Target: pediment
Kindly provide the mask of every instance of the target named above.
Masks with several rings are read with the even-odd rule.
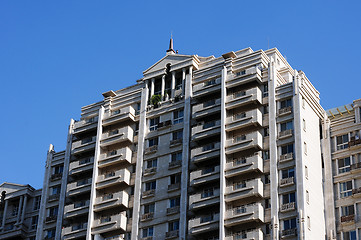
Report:
[[[167,65],[169,64],[172,66],[180,64],[188,61],[193,59],[193,57],[194,56],[190,55],[172,54],[168,54],[170,55],[167,55],[158,61],[146,70],[143,73],[144,76],[151,74],[149,73],[165,71]]]
[[[28,185],[26,185],[18,184],[5,182],[0,185],[0,195],[2,191],[6,191],[7,194],[28,188]]]

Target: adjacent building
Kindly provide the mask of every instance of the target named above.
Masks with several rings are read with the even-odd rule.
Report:
[[[70,120],[66,150],[57,153],[51,144],[46,163],[43,190],[36,191],[40,207],[32,214],[38,216],[36,239],[87,239],[91,240],[130,239],[134,240],[177,239],[231,240],[236,239],[325,239],[352,239],[359,235],[357,221],[359,184],[357,178],[360,155],[360,101],[341,109],[325,112],[319,102],[319,94],[303,72],[293,69],[277,49],[253,51],[249,48],[224,54],[220,57],[177,54],[172,48],[172,39],[167,55],[143,72],[143,78],[138,80],[135,85],[122,89],[103,93],[103,100],[83,107],[79,121]],[[6,207],[3,211],[2,229],[7,226],[4,220],[9,212]],[[4,203],[13,201],[7,194]],[[16,223],[25,222],[18,217]],[[322,179],[334,179],[333,183]],[[24,204],[15,202],[19,208]]]

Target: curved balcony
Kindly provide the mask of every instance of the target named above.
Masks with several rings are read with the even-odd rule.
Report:
[[[219,213],[215,214],[214,214],[207,216],[199,217],[189,220],[188,225],[188,230],[189,234],[196,235],[194,234],[199,234],[207,232],[214,230],[217,230],[219,227]]]
[[[127,219],[125,215],[126,214],[115,214],[117,215],[103,217],[95,220],[91,229],[92,230],[92,234],[99,234],[103,233],[118,230],[122,230],[120,231],[125,232],[126,230]]]
[[[220,143],[218,142],[214,143],[212,143],[199,147],[195,148],[191,150],[191,159],[194,163],[201,162],[210,158],[212,158],[219,157],[220,153]]]
[[[262,83],[262,74],[261,70],[257,67],[252,67],[247,69],[242,73],[237,73],[227,77],[226,83],[226,87],[229,88],[235,87],[241,85],[251,82],[256,81],[260,83]]]
[[[220,174],[220,166],[215,166],[204,169],[195,171],[194,171],[190,173],[190,185],[193,186],[211,182],[217,180],[219,180]]]
[[[128,169],[122,169],[114,172],[109,172],[102,175],[99,175],[96,183],[96,187],[97,189],[101,189],[114,186],[114,185],[123,184],[129,185],[130,181],[130,173]]]
[[[208,101],[203,103],[198,104],[193,106],[192,111],[192,118],[195,118],[204,117],[208,115],[210,115],[214,113],[222,111],[221,110],[221,99],[212,99]]]
[[[258,88],[260,87],[256,87],[254,88],[248,89],[248,90],[235,93],[226,97],[226,103],[225,105],[227,110],[245,106],[249,104],[254,103],[262,104],[262,91]]]
[[[120,191],[120,192],[106,194],[102,196],[100,196],[95,199],[94,206],[94,211],[96,212],[105,210],[116,207],[121,207],[126,208],[128,207],[129,197],[128,193],[124,191]]]
[[[115,124],[129,120],[133,121],[134,123],[135,119],[135,111],[133,107],[131,106],[127,106],[127,107],[113,111],[105,113],[103,119],[103,126],[107,126],[110,125]]]
[[[100,154],[98,163],[98,167],[101,168],[106,167],[117,164],[122,163],[131,163],[132,159],[132,152],[130,148],[128,147],[124,147],[124,148],[113,150],[109,152],[101,154]]]
[[[102,134],[101,140],[100,145],[101,143],[101,147],[104,147],[128,141],[129,142],[133,142],[133,136],[134,132],[132,128],[129,126],[127,126],[122,128],[113,130]]]
[[[225,192],[225,201],[228,202],[247,198],[256,196],[260,197],[263,197],[263,184],[261,180],[262,179],[252,179],[254,180],[247,181],[240,183],[235,183],[230,186],[227,186]]]
[[[259,109],[256,109],[242,113],[239,113],[232,116],[227,117],[225,122],[225,129],[227,132],[241,129],[253,126],[262,126],[263,119],[261,111]]]
[[[225,170],[225,176],[228,177],[232,177],[251,172],[263,172],[263,160],[261,156],[259,154],[246,158],[236,159],[231,162],[226,163]]]
[[[217,120],[215,121],[209,122],[200,124],[192,128],[192,140],[199,140],[210,137],[215,135],[220,134],[221,122],[221,120]]]
[[[257,204],[233,208],[226,211],[225,216],[225,227],[229,227],[246,223],[253,222],[264,222],[264,210],[263,206],[259,203],[255,203]]]
[[[226,154],[231,154],[249,149],[253,148],[260,149],[262,148],[263,144],[263,139],[262,135],[259,131],[255,131],[250,133],[238,136],[236,136],[231,139],[227,139],[226,142]]]

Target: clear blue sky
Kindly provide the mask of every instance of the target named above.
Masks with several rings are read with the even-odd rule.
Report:
[[[134,84],[136,80],[142,77],[142,72],[162,57],[167,49],[171,31],[174,37],[174,47],[182,54],[197,54],[201,56],[220,55],[224,53],[250,47],[255,50],[271,47],[277,47],[295,69],[304,71],[308,77],[321,94],[321,103],[325,109],[351,103],[353,99],[361,98],[360,58],[361,52],[361,1],[182,1],[176,4],[169,1],[92,1],[88,0],[64,1],[27,1],[1,0],[0,5],[0,96],[1,112],[0,129],[1,133],[0,148],[0,183],[5,181],[31,185],[37,188],[42,187],[46,154],[49,144],[54,144],[56,152],[65,149],[67,129],[71,118],[80,119],[80,107],[103,99],[101,93],[110,90],[115,90]]]

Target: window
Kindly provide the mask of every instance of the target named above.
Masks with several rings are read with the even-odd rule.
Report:
[[[156,146],[158,145],[158,138],[156,137],[157,138],[152,138],[148,140],[149,147]]]
[[[303,119],[303,130],[306,131],[306,121],[307,120]]]
[[[215,144],[214,143],[210,143],[206,145],[204,145],[202,149],[204,150],[202,151],[206,151],[211,150],[215,148]]]
[[[288,100],[284,100],[280,102],[280,108],[282,109],[283,108],[292,107],[292,99],[286,99]]]
[[[147,191],[151,190],[155,190],[156,188],[156,181],[151,181],[153,182],[148,182],[144,185],[146,185],[145,190]]]
[[[113,110],[111,113],[112,117],[114,115],[116,115],[121,113],[121,110],[119,109],[115,109],[117,110]]]
[[[265,160],[271,159],[270,158],[270,154],[269,150],[266,150],[262,152],[263,158]]]
[[[90,157],[80,160],[79,161],[79,165],[81,165],[86,164],[91,162],[91,158]]]
[[[203,107],[205,108],[210,106],[215,105],[215,99],[210,99],[212,100],[209,100],[203,103]]]
[[[143,238],[148,237],[154,236],[153,235],[154,232],[153,227],[148,227],[150,228],[146,228],[142,230],[142,232]]]
[[[264,84],[266,85],[263,85],[263,97],[267,97],[268,95],[268,84]]]
[[[341,150],[347,148],[348,148],[348,143],[349,139],[348,138],[348,134],[343,134],[345,135],[337,136],[336,138],[337,150]]]
[[[31,229],[36,229],[37,228],[38,220],[38,216],[33,216],[31,219]]]
[[[351,205],[347,206],[342,206],[341,209],[341,216],[348,216],[353,215],[355,214],[354,205]]]
[[[244,135],[241,135],[233,137],[233,142],[235,143],[240,142],[246,140],[247,136],[246,138],[246,135],[242,134]]]
[[[307,180],[308,178],[308,168],[309,167],[305,166],[305,176]]]
[[[183,137],[183,130],[178,131],[174,132],[172,134],[172,140],[176,140],[184,138]]]
[[[305,100],[302,96],[302,106],[304,110],[305,108],[305,103],[306,105]]]
[[[282,196],[282,203],[284,204],[296,202],[296,196],[294,192],[293,193],[285,194]]]
[[[95,122],[95,117],[90,117],[92,118],[88,118],[84,121],[86,121],[86,123],[91,123]]]
[[[168,226],[168,230],[170,231],[174,231],[179,230],[179,221],[177,220],[175,221],[169,222]]]
[[[210,197],[214,195],[214,188],[206,188],[208,189],[204,189],[201,195],[201,198],[205,198]]]
[[[149,130],[152,131],[157,130],[159,121],[160,121],[160,118],[158,117],[150,119],[149,120]]]
[[[177,198],[173,198],[169,200],[170,206],[170,208],[180,206],[180,197],[175,197]]]
[[[91,137],[89,137],[81,140],[81,144],[84,144],[89,143],[93,141],[93,138]]]
[[[356,231],[354,230],[355,231],[343,232],[343,239],[346,240],[356,240]]]
[[[119,129],[114,129],[116,130],[112,130],[108,132],[108,136],[112,136],[118,134],[119,134]]]
[[[175,184],[180,183],[181,179],[181,174],[177,174],[175,175],[171,175],[170,178],[170,184]]]
[[[270,184],[270,174],[266,174],[265,177],[265,184]]]
[[[309,204],[310,196],[309,197],[309,192],[310,191],[306,190],[306,200],[307,204]]]
[[[203,169],[202,168],[201,174],[202,172],[202,175],[214,172],[215,171],[215,167],[214,166],[210,166],[208,167],[207,167]]]
[[[137,103],[136,107],[136,111],[135,114],[138,115],[140,114],[141,103]]]
[[[55,166],[54,169],[54,174],[59,174],[63,173],[64,166],[62,165],[57,165],[59,166]]]
[[[352,181],[346,181],[348,182],[343,182],[339,183],[340,194],[340,198],[342,198],[347,197],[352,195]]]
[[[271,203],[269,198],[268,198],[266,199],[265,200],[265,208],[267,209],[271,208]]]
[[[339,174],[343,173],[348,172],[350,171],[350,167],[351,163],[350,157],[345,157],[347,158],[338,159],[338,172]]]
[[[307,144],[308,143],[304,142],[304,154],[307,155]]]
[[[57,207],[53,207],[49,208],[49,217],[53,216],[57,216],[58,214],[58,207],[56,206]]]
[[[292,153],[294,152],[294,148],[293,144],[289,144],[289,145],[282,146],[281,149],[281,155],[285,154]]]
[[[237,76],[245,75],[246,74],[246,70],[242,70],[242,71],[236,73],[236,77]]]
[[[216,84],[216,79],[211,79],[211,80],[204,82],[204,87]]]
[[[246,117],[246,113],[244,112],[239,112],[241,113],[237,113],[233,115],[233,119],[234,121],[242,119]]]
[[[171,162],[181,161],[182,159],[182,152],[177,152],[179,153],[173,153],[171,156]]]
[[[51,188],[52,190],[51,191],[51,195],[55,195],[60,194],[61,188],[61,186],[55,186]]]
[[[263,112],[264,114],[268,114],[269,112],[269,106],[267,105],[263,107]]]
[[[233,97],[234,99],[237,98],[241,97],[246,95],[246,91],[239,91],[235,93],[234,92]]]
[[[281,123],[280,127],[280,131],[292,130],[293,128],[293,123],[292,121],[288,121],[290,122]]]
[[[40,209],[41,200],[41,196],[36,196],[34,200],[33,210],[35,211],[36,210]]]
[[[100,222],[102,223],[106,223],[111,221],[111,216],[103,216],[100,218]]]
[[[212,213],[208,215],[206,215],[201,217],[200,222],[200,223],[209,222],[213,220],[214,218],[214,214]]]
[[[213,127],[216,125],[216,121],[214,120],[210,120],[212,121],[208,121],[204,122],[203,127],[203,129],[205,129]]]
[[[309,230],[311,227],[311,221],[309,216],[307,216],[307,224]]]
[[[182,109],[180,110],[174,111],[173,114],[173,124],[182,123],[183,121],[184,114],[184,110]]]
[[[51,238],[55,237],[56,229],[50,229],[48,230],[47,231],[46,236],[47,238]]]
[[[296,218],[291,218],[293,219],[288,219],[283,221],[283,229],[286,230],[296,228]]]
[[[144,205],[144,214],[150,213],[154,213],[155,211],[155,204],[153,203],[149,204]]]
[[[233,184],[233,190],[241,189],[246,187],[247,185],[246,181],[242,180],[244,181],[237,182]]]
[[[157,159],[151,159],[153,160],[148,160],[146,164],[146,168],[149,168],[147,169],[152,168],[156,168],[157,166]]]
[[[269,135],[269,128],[264,128],[264,137],[270,136]]]
[[[294,177],[294,168],[289,168],[291,169],[282,170],[282,179],[284,179]]]

